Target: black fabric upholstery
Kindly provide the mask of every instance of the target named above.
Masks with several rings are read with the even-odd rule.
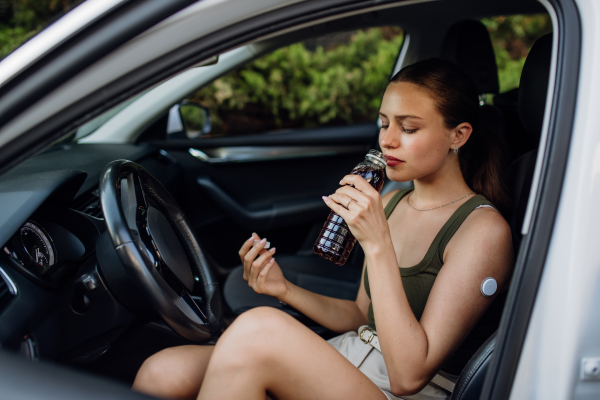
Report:
[[[450,400],[479,400],[482,388],[492,354],[496,341],[496,332],[489,337],[489,338],[479,349],[474,355],[462,372],[457,382]]]
[[[513,160],[533,149],[537,148],[537,140],[530,138],[521,122],[518,112],[518,97],[519,89],[516,88],[504,93],[495,95],[493,98],[494,107],[501,112],[505,126],[510,128],[506,129],[504,138],[510,150],[510,160]]]
[[[282,255],[275,258],[282,269],[284,275],[291,283],[316,293],[332,297],[351,300],[355,300],[359,287],[362,269],[336,265],[317,256],[288,256]],[[243,270],[240,265],[228,275],[224,287],[224,295],[227,305],[235,314],[239,314],[252,308],[260,306],[269,306],[277,308],[282,308],[281,304],[273,297],[255,293],[242,278]]]
[[[498,93],[499,89],[499,85],[497,69],[493,47],[487,29],[481,22],[473,20],[469,20],[459,22],[450,28],[444,40],[441,54],[442,58],[455,63],[468,74],[475,84],[479,94],[490,93]]]
[[[441,53],[441,57],[458,65],[470,78],[476,86],[478,94],[482,95],[492,93],[497,93],[499,89],[499,83],[494,51],[490,37],[486,27],[481,22],[473,20],[466,20],[453,25],[448,31],[444,39]],[[495,133],[500,141],[504,142],[505,130],[504,119],[500,110],[491,105],[483,105],[479,110],[479,127]]]
[[[528,134],[527,142],[535,144],[536,149],[539,142],[542,126],[546,100],[550,70],[551,53],[552,45],[552,34],[547,34],[536,41],[526,59],[521,76],[519,92],[518,107],[520,119]]]
[[[513,241],[515,252],[517,252],[521,241],[521,230],[531,187],[537,154],[537,149],[541,133],[548,87],[552,45],[552,34],[547,34],[536,41],[531,50],[526,60],[520,82],[518,105],[519,115],[527,134],[521,139],[528,151],[512,163],[509,169],[511,196],[511,212],[508,216],[508,221],[513,234]]]

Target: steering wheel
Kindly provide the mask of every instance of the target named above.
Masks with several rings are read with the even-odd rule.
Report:
[[[199,245],[192,232],[191,225],[182,211],[165,187],[143,167],[129,160],[117,160],[108,164],[103,171],[100,180],[100,198],[109,237],[120,260],[128,270],[128,275],[136,281],[145,293],[150,303],[170,327],[186,339],[196,342],[208,341],[221,331],[223,317],[221,292]],[[201,298],[191,298],[196,286],[200,288]]]

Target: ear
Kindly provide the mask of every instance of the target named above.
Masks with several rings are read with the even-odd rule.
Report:
[[[471,124],[467,122],[460,124],[453,129],[453,137],[451,143],[451,151],[456,147],[460,149],[465,144],[472,134],[473,128]]]

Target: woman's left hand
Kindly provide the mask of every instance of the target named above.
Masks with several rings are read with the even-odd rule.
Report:
[[[345,220],[354,236],[364,248],[374,244],[382,244],[388,242],[390,238],[389,227],[386,219],[381,196],[364,178],[358,175],[346,175],[340,183],[342,186],[333,194],[328,197],[324,196],[323,199],[329,208],[330,208]]]

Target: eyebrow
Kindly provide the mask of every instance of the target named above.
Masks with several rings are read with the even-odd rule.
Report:
[[[394,118],[399,119],[405,119],[409,118],[420,119],[424,119],[420,117],[415,115],[409,114],[406,115],[398,115],[394,116]],[[388,118],[386,115],[381,112],[378,113],[378,114],[383,117]]]

